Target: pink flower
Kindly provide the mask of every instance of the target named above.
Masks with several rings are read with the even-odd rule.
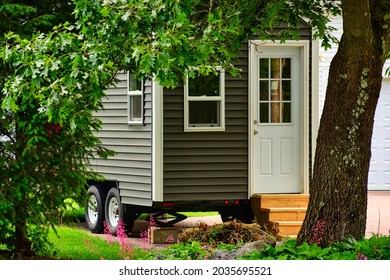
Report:
[[[111,232],[106,222],[106,221],[103,222],[104,226],[104,235],[107,242],[107,243],[111,245],[112,244],[115,242],[115,238],[113,237]]]
[[[357,258],[357,260],[368,260],[368,259],[364,254],[360,253],[358,253]]]
[[[153,216],[150,216],[149,223],[149,227],[155,226],[156,224]]]
[[[119,220],[118,226],[117,229],[117,235],[120,246],[121,252],[125,259],[128,259],[132,252],[132,249],[130,244],[129,241],[127,233],[126,234],[125,223],[122,221],[124,220]]]
[[[315,228],[314,227],[312,237],[309,241],[309,244],[313,244],[315,243],[319,245],[321,245],[322,241],[322,237],[324,234],[326,222],[321,220],[317,220],[317,222]]]
[[[174,235],[172,234],[170,234],[167,238],[165,242],[171,244],[173,244],[175,240]]]
[[[126,259],[131,259],[132,252],[132,248],[129,241],[128,236],[126,232],[126,226],[123,220],[119,220],[116,233],[118,242],[120,247],[120,252],[119,254],[121,258]],[[113,237],[111,232],[106,222],[104,220],[104,230],[105,238],[108,243],[108,244],[112,244],[116,242],[116,239]]]

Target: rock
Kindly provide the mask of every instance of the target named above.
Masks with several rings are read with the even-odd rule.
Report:
[[[230,260],[239,258],[248,253],[261,250],[264,249],[266,243],[263,241],[254,241],[256,242],[247,243],[240,247],[229,251],[225,250],[214,250],[211,255],[212,256],[208,259],[215,260]],[[274,246],[276,244],[272,243],[268,243]]]

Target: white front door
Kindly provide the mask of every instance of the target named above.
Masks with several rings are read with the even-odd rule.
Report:
[[[285,47],[281,46],[269,47],[263,47],[259,46],[251,57],[253,65],[252,81],[253,97],[252,101],[253,123],[252,139],[253,155],[253,180],[255,193],[300,193],[301,158],[301,141],[300,137],[301,121],[300,117],[301,85],[300,49],[296,47]]]

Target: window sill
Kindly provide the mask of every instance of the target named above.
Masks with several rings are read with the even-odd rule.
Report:
[[[196,127],[185,127],[184,130],[186,132],[221,132],[225,131],[225,127],[203,127],[200,126]]]

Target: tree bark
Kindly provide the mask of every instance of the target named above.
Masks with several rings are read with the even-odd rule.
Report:
[[[15,187],[15,191],[19,192],[18,199],[15,199],[14,204],[15,216],[13,217],[13,221],[15,228],[15,253],[20,257],[26,256],[30,256],[34,255],[32,248],[32,243],[28,236],[27,227],[27,218],[29,214],[27,211],[27,190],[29,187],[25,185],[29,183],[22,179],[29,178],[24,168],[25,164],[24,160],[22,156],[27,144],[24,135],[25,133],[22,126],[17,122],[27,117],[23,114],[25,113],[15,114],[15,128],[16,134],[15,138],[16,140],[15,157],[18,167],[15,167],[15,172],[18,174],[15,177],[20,179],[14,181]]]
[[[15,253],[20,256],[18,257],[27,256],[31,256],[35,255],[35,254],[32,249],[32,245],[27,233],[26,212],[20,204],[15,211],[16,216],[15,229],[15,236],[16,240],[15,249]]]
[[[389,28],[383,28],[386,21],[385,12],[389,13],[390,5],[385,5],[384,0],[366,0],[362,1],[344,0],[342,4],[343,20],[343,32],[338,51],[331,63],[325,103],[318,134],[312,185],[310,189],[310,199],[307,214],[298,237],[298,243],[308,242],[326,246],[351,236],[357,239],[364,237],[366,224],[367,198],[367,186],[369,166],[371,154],[371,140],[375,111],[381,87],[383,66],[389,51],[389,43],[386,47],[382,42],[389,42]]]

